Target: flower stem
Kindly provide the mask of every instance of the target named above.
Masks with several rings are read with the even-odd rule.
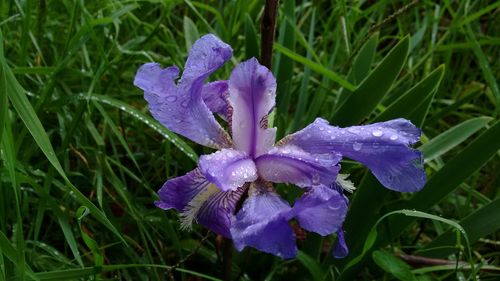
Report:
[[[222,242],[223,246],[222,252],[223,251],[222,255],[223,255],[222,259],[223,265],[223,280],[226,281],[230,281],[233,279],[231,278],[232,272],[232,251],[233,253],[232,244],[232,240],[230,239],[224,238],[223,243]]]
[[[279,0],[266,0],[264,10],[261,26],[261,54],[260,63],[265,66],[270,70],[272,66],[272,53],[275,33],[276,23],[277,11]]]

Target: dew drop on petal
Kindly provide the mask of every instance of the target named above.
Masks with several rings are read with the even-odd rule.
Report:
[[[357,151],[361,150],[362,146],[362,143],[355,142],[353,145],[353,150]]]
[[[394,140],[393,141],[398,139],[398,136],[396,135],[392,135],[390,138],[390,140]]]
[[[168,102],[175,102],[177,99],[177,97],[175,96],[167,96],[166,99]]]
[[[359,129],[352,127],[351,127],[347,129],[348,131],[349,132],[355,134],[359,133]]]
[[[383,132],[382,131],[377,129],[378,130],[374,130],[372,133],[373,136],[378,137],[382,136],[383,134]]]

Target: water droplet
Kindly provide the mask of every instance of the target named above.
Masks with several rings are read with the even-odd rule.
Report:
[[[347,129],[350,133],[356,134],[359,133],[359,129],[352,127],[351,127]]]
[[[394,140],[393,141],[398,139],[398,136],[396,135],[392,135],[390,138],[390,140]]]
[[[330,138],[332,140],[334,140],[336,137],[333,135],[331,135]]]
[[[362,150],[361,149],[362,147],[362,143],[355,142],[353,145],[353,149],[356,151]]]
[[[181,103],[181,105],[182,107],[187,108],[189,105],[189,100],[187,99],[185,100]]]
[[[325,129],[323,127],[319,127],[319,130],[322,131]]]
[[[170,102],[174,102],[178,99],[177,98],[176,96],[168,96],[167,95],[166,100]]]
[[[382,136],[383,134],[383,132],[382,131],[377,129],[378,130],[374,130],[372,133],[373,136],[378,137]]]

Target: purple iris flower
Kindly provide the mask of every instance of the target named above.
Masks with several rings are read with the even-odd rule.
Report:
[[[352,190],[352,184],[341,175],[339,162],[344,156],[365,164],[385,187],[396,191],[407,192],[418,191],[426,183],[421,152],[408,147],[419,140],[421,131],[407,120],[397,119],[369,125],[341,128],[330,125],[326,120],[319,118],[303,129],[276,142],[276,128],[269,128],[267,120],[269,114],[275,105],[276,81],[272,73],[254,58],[241,63],[235,67],[228,80],[206,83],[207,77],[232,57],[232,48],[213,35],[207,34],[196,41],[191,49],[182,74],[178,81],[179,70],[175,65],[162,69],[156,62],[142,65],[135,76],[134,84],[143,90],[152,115],[170,130],[186,137],[199,144],[216,149],[215,153],[201,156],[197,168],[183,176],[168,180],[158,192],[160,200],[154,203],[161,209],[175,209],[181,213],[181,227],[189,229],[194,221],[227,238],[232,239],[238,251],[248,246],[285,258],[293,258],[297,255],[296,237],[289,223],[293,219],[304,229],[324,236],[337,233],[338,243],[334,248],[334,256],[341,257],[347,254],[342,224],[346,215],[348,202],[342,190]],[[292,206],[278,195],[272,183],[284,183],[297,185],[306,191]],[[214,113],[226,121],[231,137],[217,121]]]

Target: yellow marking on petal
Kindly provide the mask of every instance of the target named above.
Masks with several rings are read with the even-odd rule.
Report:
[[[180,215],[180,224],[181,222],[180,229],[189,231],[192,230],[192,225],[193,221],[196,221],[196,216],[202,206],[202,205],[214,194],[221,190],[213,184],[211,184],[208,186],[191,200]]]

